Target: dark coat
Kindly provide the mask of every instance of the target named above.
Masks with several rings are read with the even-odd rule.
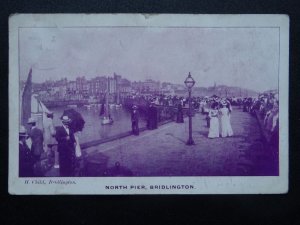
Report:
[[[34,127],[34,128],[30,130],[29,135],[30,139],[31,137],[32,143],[31,150],[35,157],[36,156],[40,156],[44,150],[43,149],[43,134],[42,130],[36,127]]]
[[[150,106],[148,110],[148,123],[147,125],[148,129],[152,130],[153,129],[157,129],[158,124],[157,109],[156,107],[152,106]]]
[[[20,142],[19,145],[19,176],[22,177],[32,177],[33,175],[33,165],[34,163],[32,154],[29,148],[26,143],[27,142]]]
[[[58,143],[57,149],[59,153],[60,174],[60,176],[74,176],[76,162],[75,151],[75,147],[76,141],[74,135],[74,134],[70,128],[69,131],[69,135],[63,126],[56,128],[56,139]]]
[[[182,104],[181,106],[180,102],[178,105],[177,118],[176,122],[179,123],[184,123],[183,114]]]
[[[133,110],[131,113],[132,129],[133,134],[138,135],[139,135],[139,125],[138,127],[139,119],[139,113],[137,109],[135,112]]]
[[[139,120],[139,113],[137,109],[134,113],[134,111],[131,112],[131,121],[134,122],[138,122]]]

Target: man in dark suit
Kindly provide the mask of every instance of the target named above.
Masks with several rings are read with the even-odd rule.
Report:
[[[135,104],[132,108],[131,116],[132,126],[132,131],[134,135],[139,135],[139,125],[138,127],[139,119],[139,113],[137,108],[138,108]]]
[[[74,132],[70,128],[71,119],[67,116],[63,116],[62,119],[62,126],[56,128],[56,139],[58,143],[58,145],[57,149],[59,153],[59,160],[60,176],[67,177],[74,176],[75,174],[75,164],[76,166],[75,149],[76,141],[74,136]]]
[[[179,123],[184,123],[183,114],[183,110],[182,106],[181,101],[178,103],[177,110],[177,118],[176,122]]]
[[[154,105],[154,102],[151,102],[148,109],[148,121],[147,125],[148,129],[153,130],[153,129],[157,129],[157,124],[158,120],[157,115],[157,109]]]
[[[28,122],[27,122],[30,128],[29,134],[29,138],[30,136],[32,142],[31,151],[33,155],[34,164],[40,161],[41,155],[44,151],[43,146],[43,134],[42,130],[37,127],[36,124],[36,120],[33,118],[29,118]]]
[[[32,154],[26,142],[26,140],[28,137],[26,130],[23,125],[22,127],[21,125],[19,132],[19,176],[22,177],[30,177],[34,176],[33,171],[33,161]]]

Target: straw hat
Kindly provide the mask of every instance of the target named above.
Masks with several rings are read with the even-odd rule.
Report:
[[[26,137],[28,137],[28,135],[24,126],[20,126],[19,132],[19,136]]]
[[[68,116],[63,116],[62,119],[61,119],[63,124],[68,124],[72,121],[71,120]]]
[[[27,125],[28,124],[32,124],[37,122],[35,118],[31,117],[28,119]]]
[[[227,104],[228,103],[224,100],[221,100],[220,103],[221,105],[226,106]]]

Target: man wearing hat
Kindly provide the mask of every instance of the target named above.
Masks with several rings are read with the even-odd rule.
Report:
[[[62,126],[56,128],[56,139],[58,143],[58,148],[57,148],[59,155],[59,160],[60,176],[68,177],[70,176],[74,176],[75,170],[75,151],[76,141],[74,135],[74,133],[70,127],[71,120],[68,116],[64,116],[60,119],[62,119]]]
[[[148,111],[148,121],[147,125],[148,129],[152,130],[157,128],[157,119],[158,121],[157,114],[157,109],[154,105],[154,102],[152,101],[149,106]]]
[[[27,123],[29,126],[30,127],[29,136],[31,138],[32,142],[31,151],[33,155],[34,164],[35,163],[37,163],[40,159],[41,155],[43,152],[44,151],[43,146],[43,134],[42,130],[37,127],[36,124],[36,119],[31,117],[28,121]]]
[[[49,111],[47,111],[46,113],[45,111],[46,116],[46,120],[45,118],[43,122],[44,136],[44,142],[46,149],[48,158],[51,159],[54,155],[54,168],[59,168],[58,155],[55,137],[56,132],[55,129],[53,122],[53,112]]]
[[[132,131],[134,135],[139,135],[139,125],[138,127],[139,120],[139,116],[138,107],[135,105],[133,105],[131,115],[132,127]]]
[[[177,117],[176,122],[179,123],[184,123],[183,114],[183,110],[182,106],[181,101],[180,101],[177,106]]]
[[[22,177],[32,177],[33,175],[33,157],[29,147],[28,146],[26,142],[26,140],[29,136],[27,135],[26,130],[24,127],[25,126],[21,126],[19,132],[19,176]]]

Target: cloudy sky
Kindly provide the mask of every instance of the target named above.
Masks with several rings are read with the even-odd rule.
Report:
[[[132,81],[137,80],[143,80],[147,78],[175,83],[182,83],[190,71],[196,82],[196,86],[210,87],[215,83],[242,87],[260,91],[278,88],[279,35],[279,30],[275,28],[151,28],[140,27],[136,28],[102,28],[20,28],[20,72],[21,80],[26,80],[29,69],[33,67],[33,82],[40,82],[51,79],[55,80],[66,76],[69,80],[73,80],[78,76],[86,75],[87,79],[97,76],[111,75],[115,72]]]

